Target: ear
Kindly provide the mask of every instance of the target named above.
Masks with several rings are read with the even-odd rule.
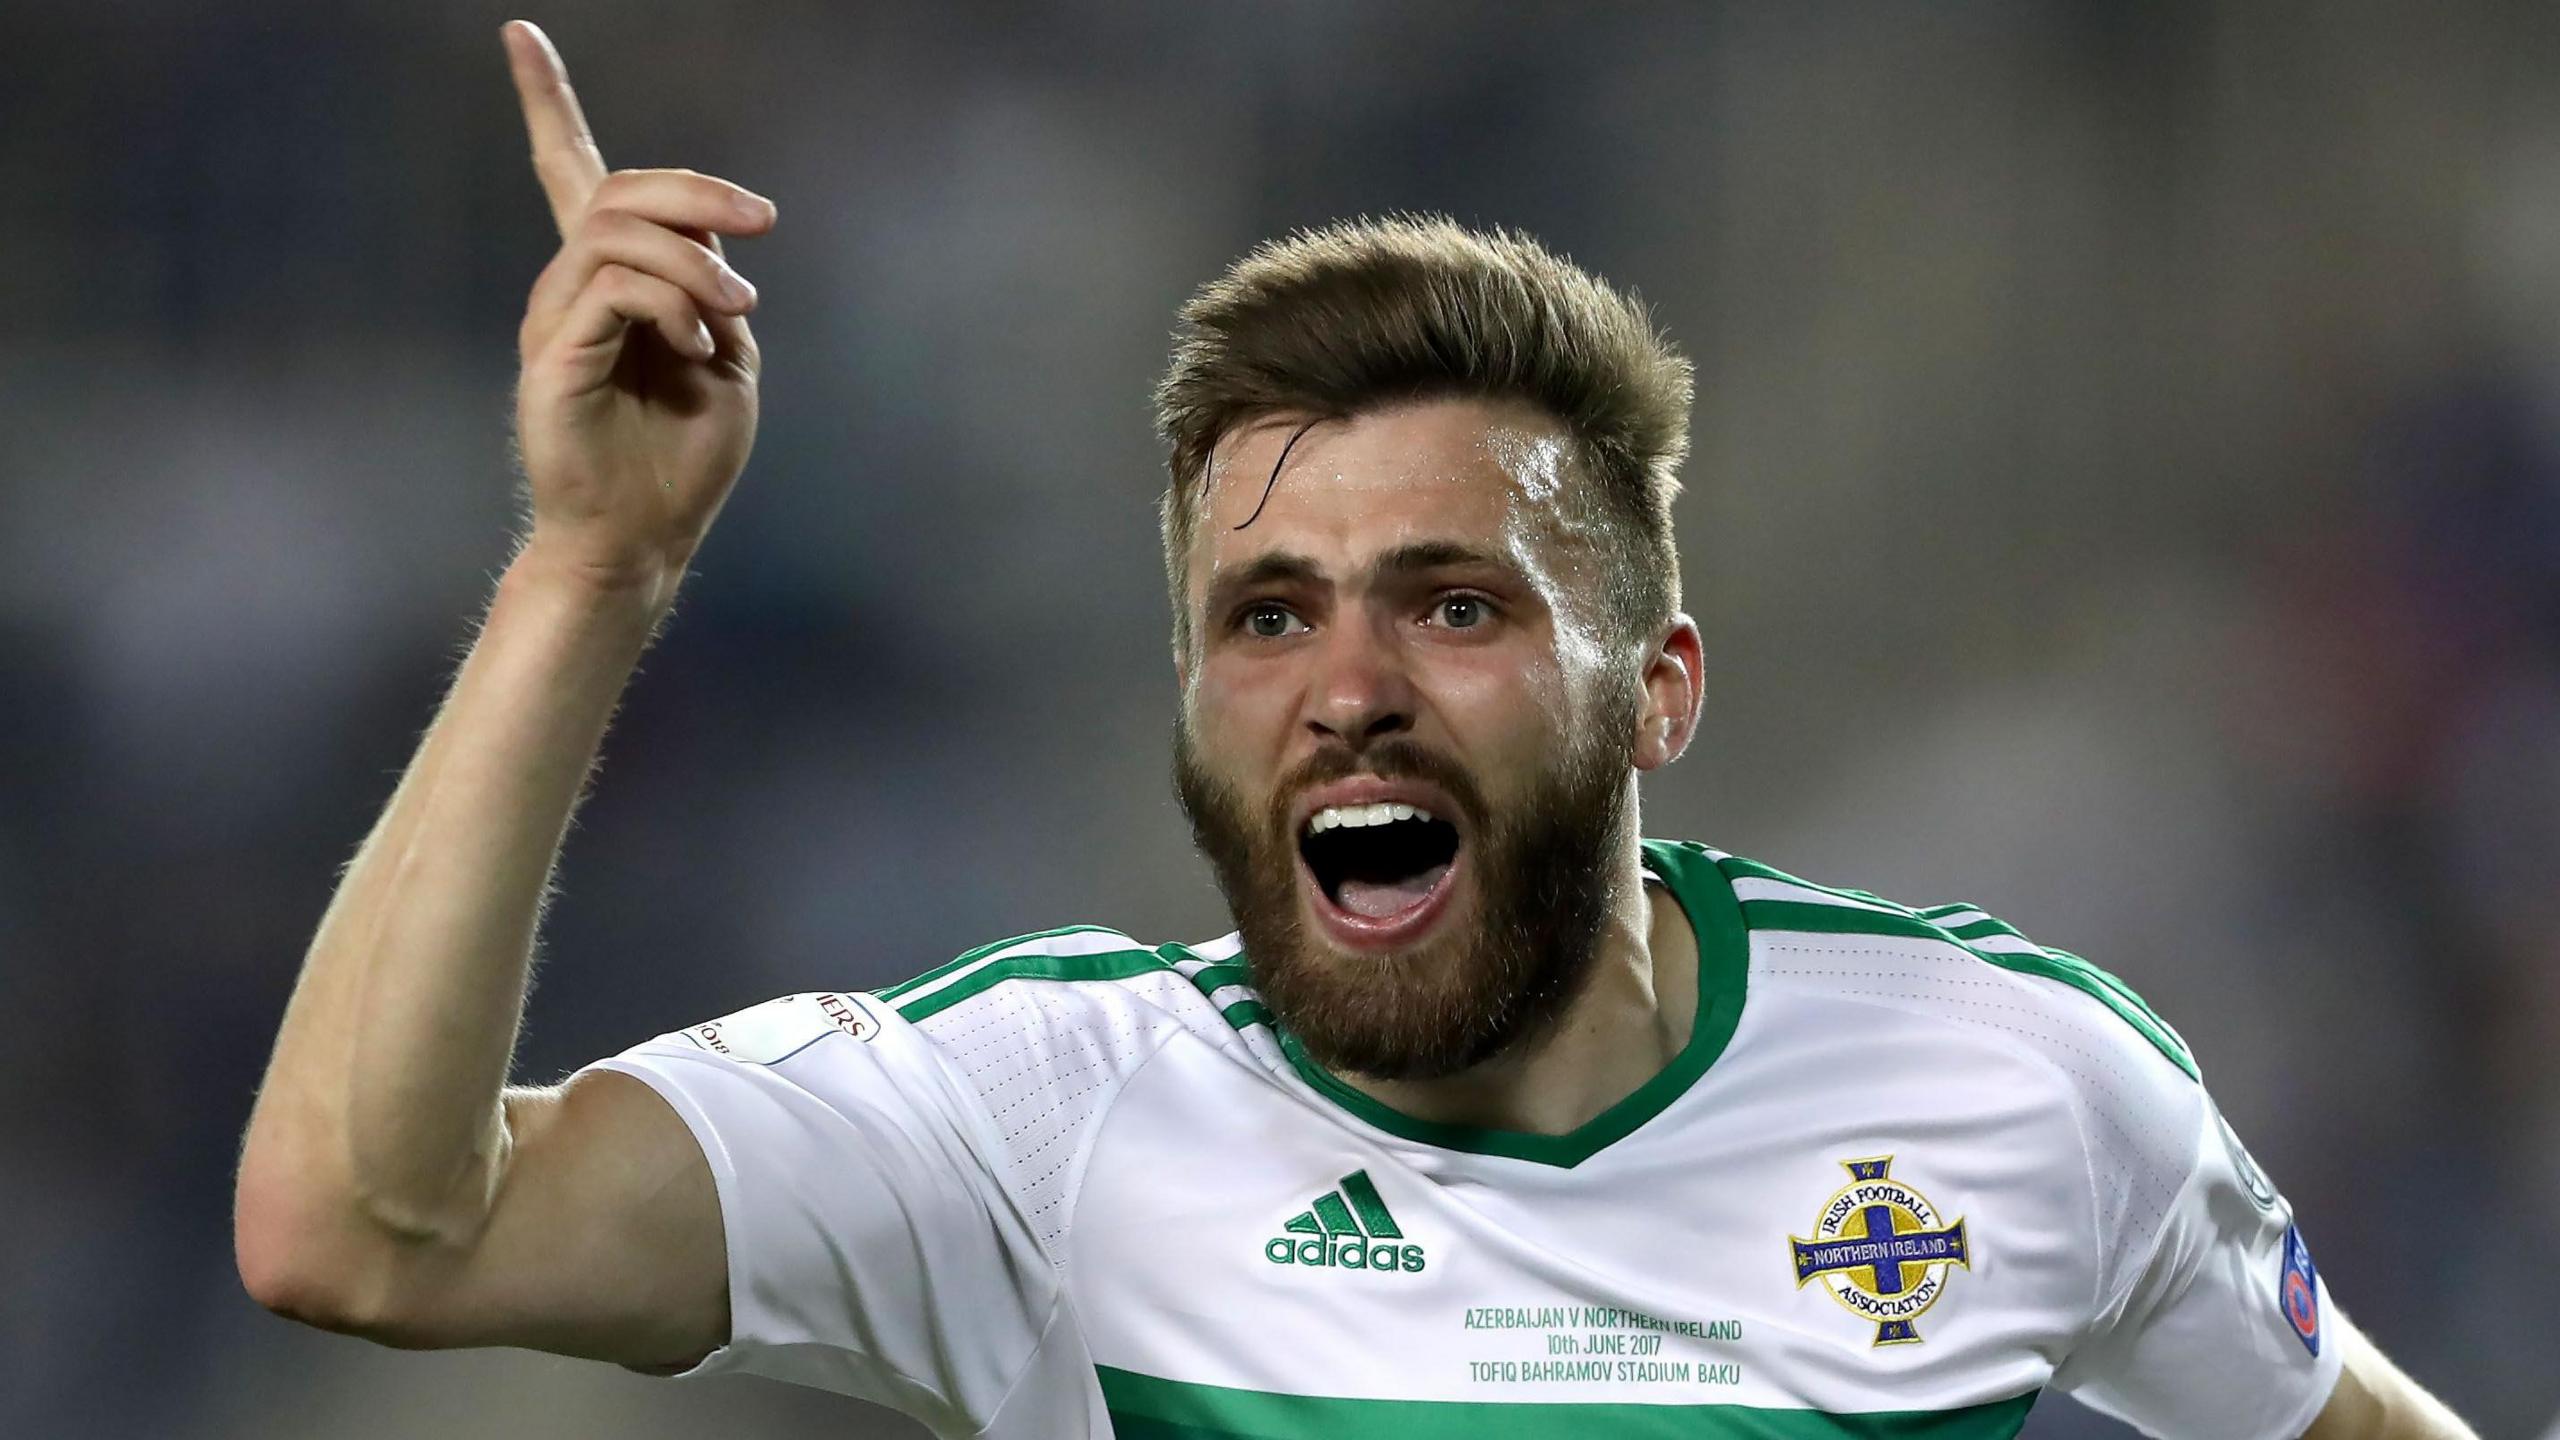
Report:
[[[1633,751],[1633,763],[1639,771],[1652,771],[1668,765],[1683,753],[1694,733],[1703,701],[1701,637],[1693,620],[1684,613],[1675,615],[1665,635],[1657,642],[1646,662],[1642,677],[1643,699]]]

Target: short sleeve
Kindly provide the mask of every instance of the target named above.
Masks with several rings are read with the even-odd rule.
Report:
[[[2055,1376],[2055,1387],[2152,1435],[2194,1440],[2293,1440],[2315,1419],[2337,1381],[2341,1363],[2338,1326],[2324,1324],[2330,1300],[2293,1213],[2209,1100],[2196,1093],[2193,1162],[2148,1248],[2104,1268],[2117,1278],[2092,1327]]]
[[[691,1374],[754,1373],[876,1401],[914,1416],[945,1435],[984,1431],[1018,1382],[1039,1363],[1061,1310],[1055,1269],[1005,1189],[1001,1159],[979,1104],[914,1028],[870,995],[793,995],[645,1043],[597,1065],[644,1080],[678,1112],[699,1142],[715,1176],[728,1254],[732,1335]]]

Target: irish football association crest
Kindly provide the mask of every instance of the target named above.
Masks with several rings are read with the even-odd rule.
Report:
[[[1944,1223],[1935,1207],[1913,1187],[1890,1176],[1891,1156],[1842,1161],[1852,1179],[1821,1206],[1811,1239],[1790,1236],[1797,1287],[1819,1282],[1846,1308],[1877,1325],[1874,1345],[1918,1343],[1915,1320],[1941,1297],[1955,1267],[1970,1268],[1970,1250],[1963,1217]]]

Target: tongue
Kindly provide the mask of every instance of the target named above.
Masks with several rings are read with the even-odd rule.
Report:
[[[1448,865],[1443,863],[1395,881],[1379,882],[1347,878],[1340,883],[1335,900],[1342,909],[1365,918],[1380,919],[1390,918],[1421,903],[1447,872]]]

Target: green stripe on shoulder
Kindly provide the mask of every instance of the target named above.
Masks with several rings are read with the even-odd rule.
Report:
[[[1250,968],[1239,959],[1206,965],[1190,973],[1189,980],[1202,996],[1214,1003],[1217,992],[1227,986],[1252,986]],[[1231,1002],[1220,1010],[1222,1020],[1241,1033],[1256,1024],[1274,1027],[1273,1014],[1257,995]],[[1158,954],[1170,962],[1197,959],[1191,952],[1179,945],[1159,946]]]
[[[2174,1036],[2174,1029],[2134,991],[2119,978],[2074,953],[2054,947],[2038,947],[2054,960],[2080,970],[2093,980],[2109,987],[2123,1000],[2138,1008],[2156,1024]]]
[[[1055,955],[1032,952],[989,961],[937,988],[919,993],[911,989],[904,1000],[893,1002],[898,1014],[910,1022],[918,1022],[1012,979],[1042,979],[1076,981],[1111,981],[1159,971],[1171,971],[1173,967],[1153,951],[1134,948],[1073,955]]]
[[[988,956],[1009,948],[1042,940],[1084,933],[1108,933],[1108,927],[1089,924],[1078,924],[1006,938],[968,950],[952,960],[909,979],[876,991],[877,997],[894,1003],[901,995],[965,968]]]
[[[1889,912],[1852,905],[1790,900],[1744,900],[1740,908],[1751,929],[1828,934],[1868,934],[1944,941],[1997,968],[2057,981],[2090,995],[2115,1013],[2191,1079],[2200,1079],[2200,1072],[2183,1039],[2127,985],[2109,972],[2070,952],[2038,947],[2028,952],[1988,950],[1970,942],[1999,936],[2033,944],[2014,928],[1989,917],[1949,929],[1930,916],[1950,916],[1977,908],[1969,905],[1936,907],[1926,912],[1896,906]],[[1808,883],[1749,861],[1726,861],[1728,873]],[[1814,887],[1827,893],[1888,905],[1863,892]]]
[[[1252,984],[1249,968],[1240,962],[1232,961],[1208,965],[1192,973],[1189,978],[1204,996],[1213,996],[1216,991],[1227,986]]]
[[[1779,882],[1830,895],[1884,907],[1904,915],[1917,915],[1921,913],[1867,891],[1822,885],[1747,858],[1728,854],[1716,863],[1728,879],[1753,878]]]
[[[982,945],[915,978],[875,993],[910,1022],[920,1021],[1012,979],[1112,981],[1153,973],[1181,974],[1180,964],[1199,958],[1182,945],[1168,944],[1149,949],[1132,940],[1124,947],[1073,955],[1049,954],[1035,948],[1011,956],[1003,952],[1037,946],[1042,941],[1090,934],[1121,935],[1105,926],[1073,925]],[[1186,977],[1205,999],[1226,986],[1250,984],[1250,970],[1239,960],[1206,965]],[[1272,1023],[1271,1011],[1256,997],[1246,997],[1227,1004],[1219,1012],[1223,1020],[1238,1031]]]
[[[2008,1440],[2018,1434],[2039,1392],[1949,1410],[1839,1413],[1726,1404],[1532,1403],[1374,1399],[1284,1394],[1189,1383],[1096,1366],[1118,1440],[1476,1440],[1487,1435],[1512,1440],[1584,1440],[1596,1434],[1631,1440],[1689,1440],[1708,1435],[1735,1440]]]

